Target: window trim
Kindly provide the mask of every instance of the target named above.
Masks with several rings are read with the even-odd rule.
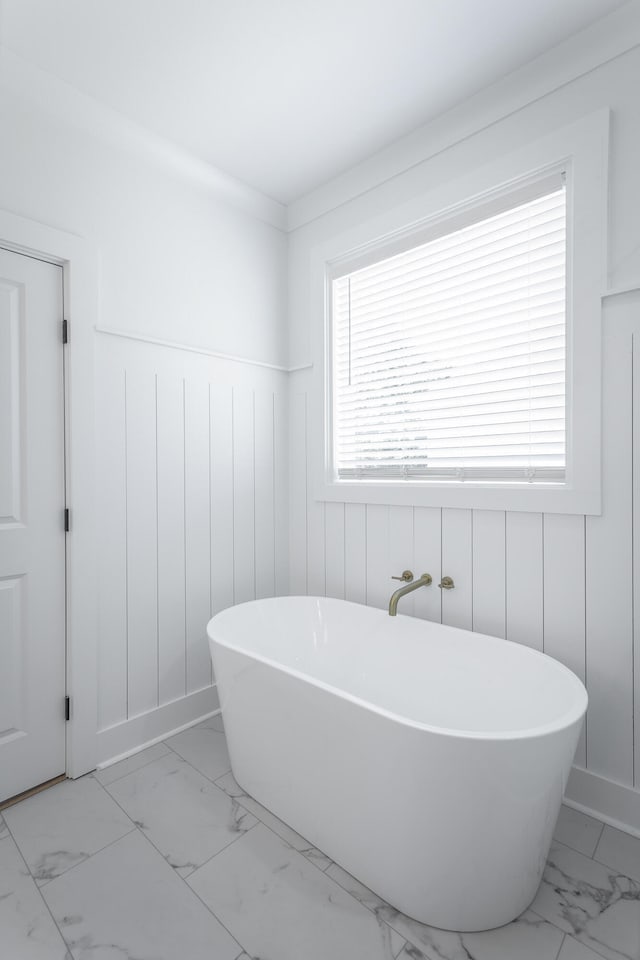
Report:
[[[570,192],[571,176],[571,164],[561,163],[499,188],[490,194],[460,205],[453,211],[444,211],[442,215],[430,219],[413,230],[404,233],[401,240],[395,237],[382,239],[380,243],[372,246],[365,256],[341,258],[327,265],[327,311],[326,332],[328,361],[326,375],[327,407],[326,416],[327,447],[327,476],[339,483],[349,479],[358,479],[369,484],[378,480],[385,482],[383,472],[378,478],[371,475],[355,478],[341,477],[335,462],[336,450],[336,392],[334,388],[335,346],[335,319],[333,315],[333,283],[342,277],[422,246],[434,240],[452,235],[458,231],[556,191],[564,185],[565,191],[565,214],[567,227],[571,220]],[[572,330],[572,308],[571,291],[567,285],[565,308],[566,355],[570,353]],[[431,476],[420,476],[419,471],[415,473],[415,482],[437,483],[437,472]],[[565,429],[567,446],[571,432],[570,417],[566,416],[568,404],[565,397]],[[486,484],[509,482],[502,470],[503,476],[487,477]],[[570,230],[566,231],[566,256],[571,257]],[[565,369],[565,394],[570,393],[570,372]],[[565,484],[568,473],[565,465],[562,480],[555,478],[548,483]],[[519,476],[513,479],[515,489],[526,482]],[[465,477],[465,482],[481,482],[482,478]],[[442,477],[442,482],[454,482],[451,476]],[[396,482],[410,482],[395,475]],[[518,472],[522,475],[525,469],[520,468]]]
[[[311,411],[311,465],[315,498],[322,501],[372,503],[589,514],[601,514],[601,295],[606,286],[607,187],[609,110],[600,110],[517,151],[485,164],[377,217],[337,235],[314,249],[311,262],[312,319],[314,330],[314,374]],[[476,481],[338,479],[331,474],[331,361],[330,323],[331,283],[334,277],[394,251],[423,241],[421,237],[448,224],[480,207],[484,207],[561,168],[567,171],[568,250],[567,275],[568,302],[567,333],[567,475],[565,483]]]

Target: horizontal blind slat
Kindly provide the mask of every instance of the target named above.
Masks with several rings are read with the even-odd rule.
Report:
[[[565,190],[558,190],[338,278],[333,282],[332,301],[334,377],[333,412],[335,465],[338,476],[404,476],[428,477],[444,475],[531,479],[531,472],[545,479],[563,479],[565,443]]]

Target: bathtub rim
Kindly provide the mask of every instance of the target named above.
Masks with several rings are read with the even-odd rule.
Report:
[[[283,597],[260,598],[239,603],[218,612],[207,622],[207,635],[211,651],[214,644],[247,657],[343,699],[394,722],[427,733],[460,739],[471,739],[487,742],[529,740],[537,739],[563,732],[584,718],[588,705],[588,693],[582,680],[568,667],[544,652],[519,644],[518,647],[523,657],[543,658],[551,668],[564,674],[575,688],[581,702],[553,722],[519,730],[492,731],[455,729],[433,725],[401,715],[316,678],[310,674],[240,645],[223,641],[212,635],[212,627],[217,619],[232,615],[232,611],[245,606],[297,599],[329,601],[370,610],[382,610],[352,601],[313,595],[291,595]],[[436,622],[438,627],[472,633],[477,637],[501,644],[515,643],[502,638]],[[417,621],[421,619],[405,614],[398,614],[400,618]]]

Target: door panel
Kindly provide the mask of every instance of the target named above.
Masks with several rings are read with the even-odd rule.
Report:
[[[65,542],[63,524],[64,494],[64,424],[63,353],[60,340],[60,322],[62,318],[62,267],[0,249],[0,801],[65,772],[65,733],[63,708],[65,688]]]

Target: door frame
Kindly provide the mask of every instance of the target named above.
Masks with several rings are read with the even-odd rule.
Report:
[[[71,516],[71,527],[66,546],[66,674],[67,694],[72,698],[70,719],[66,726],[66,774],[73,779],[95,768],[97,753],[97,601],[95,522],[95,487],[94,348],[95,328],[99,321],[98,253],[93,244],[78,236],[0,209],[0,246],[10,251],[46,260],[63,267],[63,301],[64,317],[69,323],[69,340],[65,348],[65,441],[66,497]]]

